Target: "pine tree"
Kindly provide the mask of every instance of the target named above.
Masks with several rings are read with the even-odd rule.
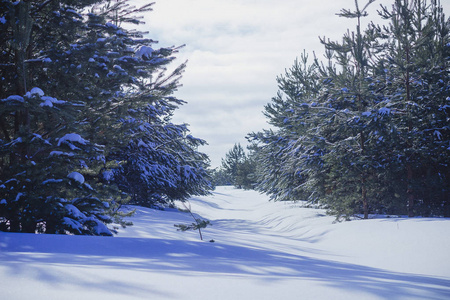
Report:
[[[329,192],[324,199],[330,209],[338,215],[347,216],[362,212],[366,220],[370,212],[376,206],[375,197],[378,188],[376,172],[381,166],[378,154],[381,147],[376,138],[377,133],[385,130],[383,122],[376,122],[366,117],[373,114],[377,115],[376,108],[384,98],[377,91],[380,87],[374,78],[379,70],[376,56],[382,50],[379,46],[373,31],[364,31],[361,27],[361,18],[367,16],[366,9],[374,1],[369,1],[361,10],[356,0],[356,7],[355,11],[342,10],[339,16],[356,19],[357,23],[355,32],[348,31],[344,36],[342,43],[321,40],[327,49],[333,51],[337,66],[333,68],[322,69],[322,74],[331,79],[325,86],[327,90],[326,98],[322,98],[321,102],[324,107],[333,108],[330,114],[331,122],[320,129],[322,135],[327,142],[327,151],[324,157],[325,164],[330,165],[330,171],[325,181],[329,188]],[[383,119],[379,115],[378,120]]]
[[[227,174],[223,168],[219,167],[211,170],[212,183],[214,187],[221,186],[227,186],[232,185],[232,181],[231,177]]]
[[[403,198],[407,198],[407,210],[409,217],[418,214],[448,214],[449,187],[448,182],[448,153],[449,137],[448,116],[449,112],[446,108],[450,94],[449,61],[450,21],[446,20],[439,1],[402,1],[396,0],[390,9],[382,7],[381,16],[389,21],[389,26],[377,29],[387,46],[387,64],[385,77],[389,82],[385,93],[389,101],[390,122],[395,130],[395,135],[390,135],[391,161],[393,173],[391,180],[397,177],[396,185],[402,189],[396,192]]]
[[[222,159],[222,169],[227,175],[230,179],[233,185],[240,189],[242,188],[247,189],[253,188],[254,180],[250,177],[252,177],[256,167],[255,162],[251,157],[246,155],[242,147],[239,143],[234,145],[232,149],[226,154],[225,159]]]
[[[318,181],[322,181],[314,170],[323,169],[322,159],[324,148],[318,144],[322,140],[313,133],[316,127],[315,121],[312,117],[317,109],[317,100],[322,84],[319,79],[318,65],[309,63],[307,54],[303,53],[299,59],[295,61],[293,67],[286,71],[285,75],[277,78],[278,85],[280,90],[277,96],[265,108],[264,114],[269,119],[269,123],[277,128],[257,133],[253,133],[248,136],[249,141],[253,143],[252,148],[255,152],[257,164],[255,174],[257,183],[256,188],[261,191],[268,193],[273,200],[308,200],[312,201],[318,197],[317,190],[321,186]]]
[[[442,8],[437,1],[396,1],[391,10],[382,7],[381,16],[390,21],[390,25],[381,27],[372,23],[366,30],[361,29],[360,19],[366,16],[365,9],[374,1],[369,1],[361,10],[357,1],[355,11],[342,10],[339,16],[357,19],[356,32],[347,31],[341,43],[321,39],[326,49],[326,63],[322,63],[316,58],[312,64],[307,63],[306,55],[302,55],[302,64],[295,63],[293,68],[287,71],[285,76],[278,79],[280,92],[265,109],[265,114],[275,129],[249,135],[250,140],[256,144],[259,165],[257,169],[258,189],[271,195],[272,200],[307,200],[325,205],[333,215],[346,218],[361,213],[367,219],[370,213],[388,213],[413,215],[414,211],[427,215],[448,215],[448,154],[448,107],[449,78],[448,74],[449,22],[443,15]]]

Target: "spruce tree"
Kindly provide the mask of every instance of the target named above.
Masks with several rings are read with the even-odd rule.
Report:
[[[61,62],[46,55],[41,34],[55,23],[59,24],[61,31],[55,30],[49,38],[63,42],[58,47],[66,41],[72,41],[72,34],[78,30],[81,21],[75,10],[93,4],[94,1],[80,1],[72,8],[73,1],[59,1],[57,5],[48,1],[2,1],[1,44],[2,61],[0,78],[2,78],[0,121],[1,129],[0,152],[0,187],[2,195],[0,201],[0,221],[2,230],[32,232],[111,235],[111,230],[105,226],[113,221],[108,215],[109,203],[99,198],[90,181],[80,174],[91,165],[88,158],[101,154],[102,149],[79,134],[79,125],[77,118],[85,103],[73,98],[61,98],[41,80],[50,67],[57,64],[61,66]],[[54,53],[62,53],[65,49],[59,48]],[[50,83],[53,76],[45,80]],[[62,69],[71,67],[63,64]]]
[[[125,225],[121,220],[120,206],[137,194],[132,190],[137,187],[145,192],[138,192],[139,202],[146,203],[177,198],[183,199],[193,194],[206,194],[209,188],[209,178],[206,171],[208,160],[207,156],[197,151],[197,147],[205,142],[189,135],[186,125],[175,125],[170,122],[173,111],[185,102],[174,97],[185,63],[166,76],[164,67],[174,60],[179,47],[153,49],[155,41],[144,37],[145,33],[121,27],[124,23],[141,24],[137,14],[151,10],[151,3],[138,8],[130,6],[128,1],[1,1],[0,27],[1,51],[1,102],[0,121],[1,131],[0,186],[5,192],[0,201],[0,220],[3,230],[35,232],[111,235],[115,228],[108,229],[104,224],[113,222]],[[157,194],[159,198],[148,197]]]
[[[166,66],[173,61],[180,47],[173,47],[154,49],[155,41],[144,37],[144,32],[127,30],[118,27],[122,22],[136,24],[142,23],[134,14],[151,10],[152,3],[138,9],[130,8],[127,1],[113,1],[114,5],[109,3],[98,10],[98,14],[89,14],[94,26],[99,31],[96,36],[100,36],[100,41],[90,59],[106,76],[106,80],[99,80],[96,85],[98,95],[92,99],[105,99],[101,101],[92,101],[86,118],[90,120],[88,128],[93,138],[107,147],[106,162],[118,162],[120,167],[111,169],[109,181],[116,183],[122,191],[131,196],[131,203],[149,206],[167,203],[175,199],[185,199],[192,195],[206,195],[210,187],[210,180],[206,171],[209,160],[207,156],[196,149],[207,142],[193,137],[185,124],[178,125],[171,122],[171,118],[175,110],[185,102],[172,96],[179,86],[179,80],[187,64],[182,64],[166,76]],[[86,43],[96,43],[95,37]]]

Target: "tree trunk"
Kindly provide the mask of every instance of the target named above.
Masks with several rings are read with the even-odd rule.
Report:
[[[20,232],[20,224],[19,220],[14,219],[10,219],[10,232]]]
[[[364,213],[364,219],[368,219],[369,210],[367,196],[367,190],[363,183],[362,192],[363,207]]]
[[[413,172],[412,168],[410,164],[407,164],[407,180],[408,184],[407,189],[408,200],[407,209],[408,213],[408,217],[414,217],[414,203],[415,198],[413,184]]]
[[[407,205],[408,217],[414,217],[414,212],[413,210],[414,206],[414,200],[413,177],[413,171],[411,163],[407,162],[406,166],[407,172],[407,181],[408,185],[407,187],[408,203]],[[405,86],[406,90],[406,100],[408,104],[411,100],[410,79],[409,67],[410,63],[410,50],[408,45],[405,50],[406,52],[406,63],[407,61],[406,70]],[[409,105],[408,108],[408,136],[412,130],[412,123],[411,119]],[[408,147],[410,150],[411,146],[409,141],[407,141]]]
[[[36,233],[36,228],[37,223],[34,221],[30,221],[28,222],[23,222],[22,225],[22,232],[29,233]]]
[[[364,219],[368,219],[369,212],[369,208],[367,196],[366,180],[366,176],[365,174],[361,174],[361,196],[363,207]]]

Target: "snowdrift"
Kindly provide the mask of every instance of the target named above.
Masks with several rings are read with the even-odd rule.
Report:
[[[210,221],[212,225],[203,230],[204,241],[200,241],[197,232],[178,232],[173,224],[189,224],[193,221],[189,214],[173,209],[163,211],[137,207],[128,207],[138,211],[132,219],[134,226],[121,230],[116,237],[67,236],[0,233],[0,294],[2,299],[243,299],[450,299],[450,262],[448,253],[450,249],[450,220],[430,218],[390,218],[334,223],[334,217],[327,216],[323,210],[304,208],[295,203],[273,203],[265,196],[253,191],[243,191],[228,187],[219,187],[212,196],[192,198],[190,202],[194,213]]]

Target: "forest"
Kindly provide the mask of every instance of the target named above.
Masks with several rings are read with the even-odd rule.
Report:
[[[128,0],[108,1],[103,0],[19,1],[0,0],[0,231],[112,236],[122,226],[131,225],[128,218],[133,212],[123,210],[123,205],[136,205],[154,208],[170,206],[175,200],[186,200],[193,196],[208,195],[216,185],[232,185],[265,193],[274,201],[304,201],[307,205],[323,207],[340,221],[354,217],[366,219],[373,214],[450,217],[450,20],[446,18],[439,1],[394,1],[393,7],[383,7],[380,13],[386,24],[372,24],[362,29],[361,21],[373,0],[352,10],[342,9],[340,17],[354,19],[357,25],[343,36],[341,41],[321,40],[328,59],[320,60],[313,53],[300,55],[293,66],[277,78],[279,91],[264,108],[264,114],[272,127],[248,134],[248,155],[239,143],[227,153],[219,169],[211,169],[208,156],[197,149],[208,142],[192,135],[186,124],[174,124],[172,118],[178,108],[186,102],[175,95],[187,63],[182,63],[169,72],[166,67],[173,63],[182,46],[162,47],[145,32],[134,29],[143,23],[139,15],[152,10],[153,3],[135,8]]]

